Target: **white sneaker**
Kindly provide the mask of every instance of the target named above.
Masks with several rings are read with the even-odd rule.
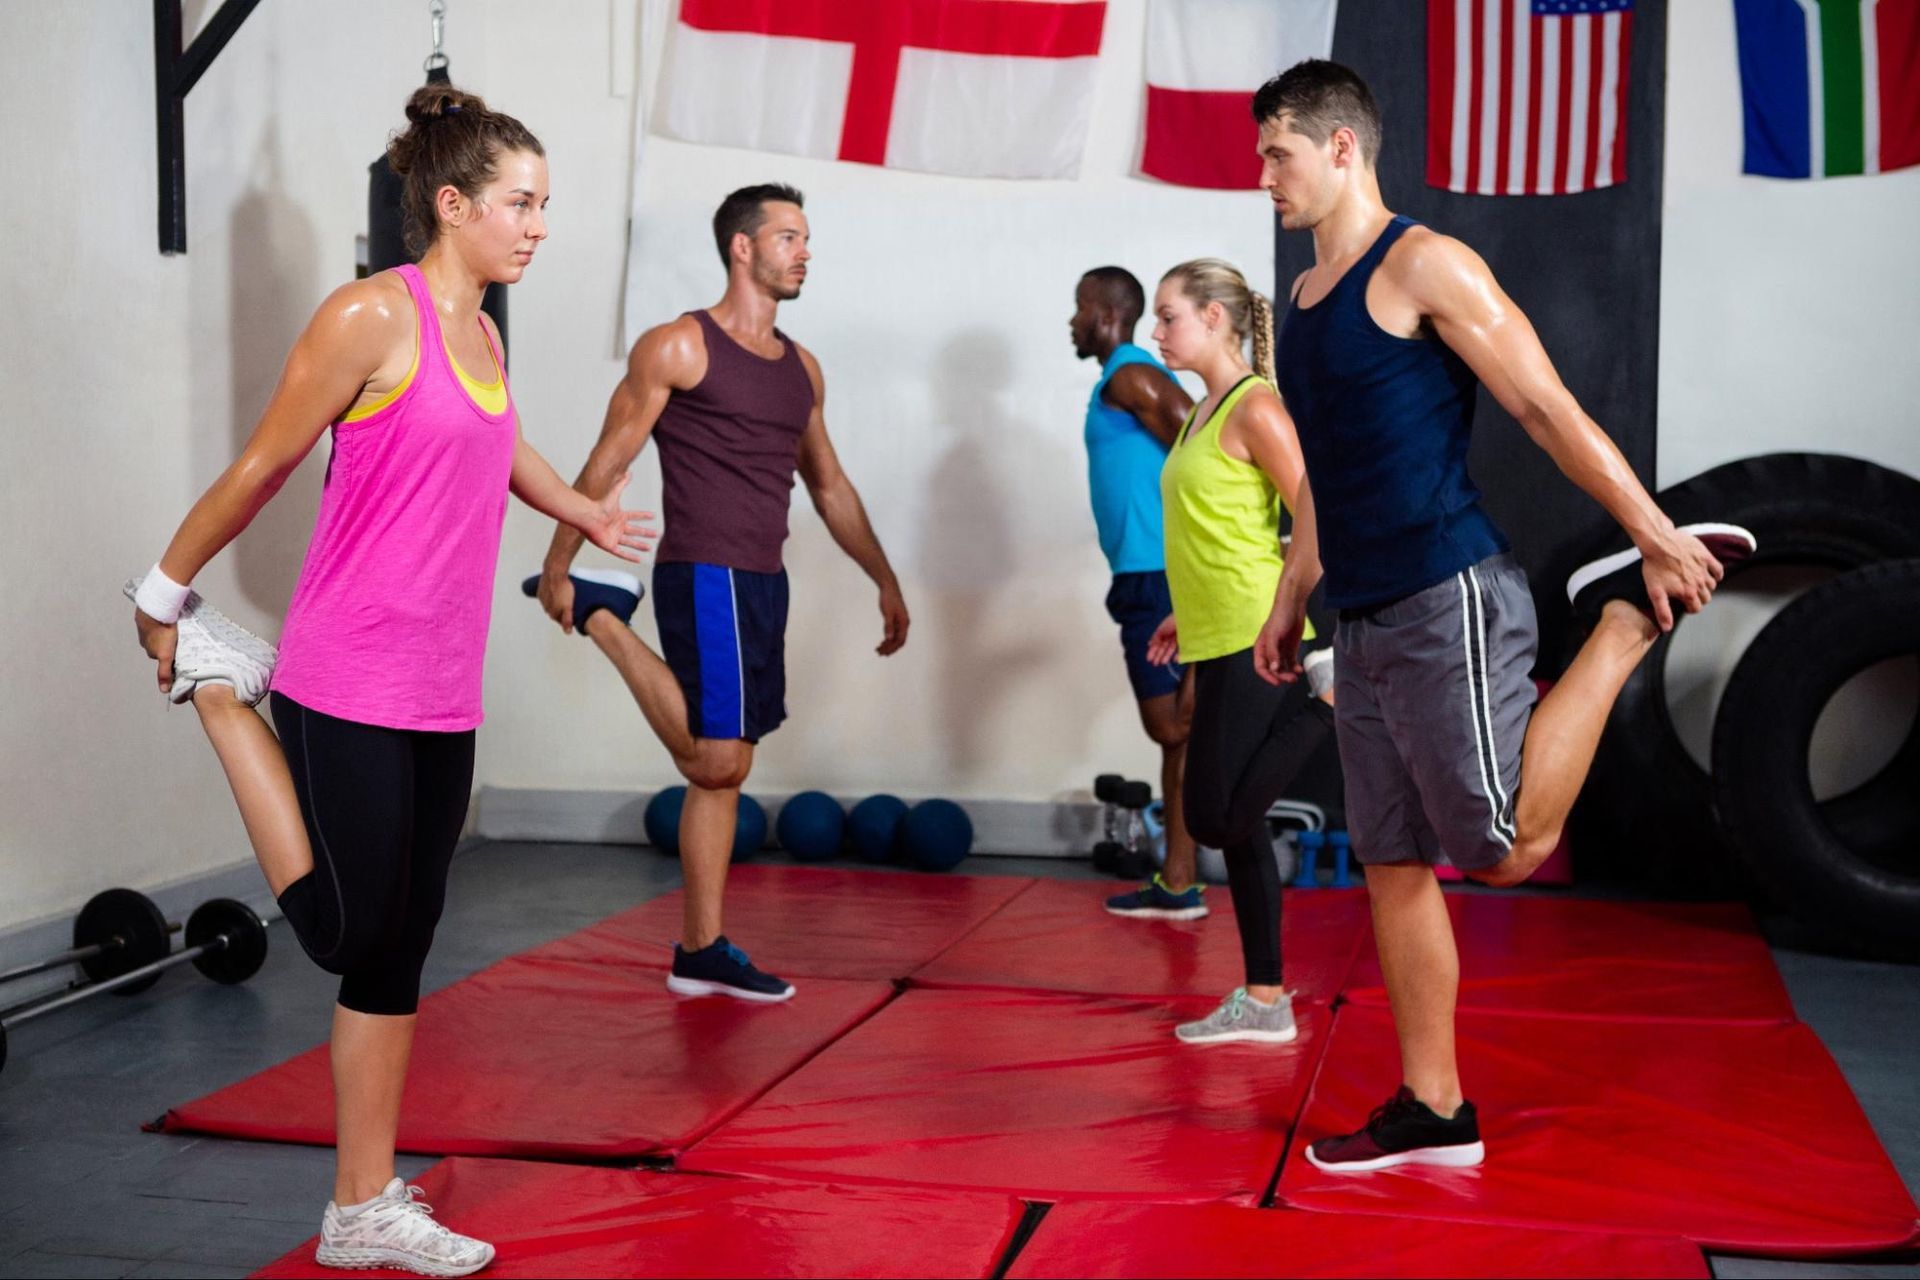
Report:
[[[188,702],[200,684],[224,683],[233,688],[237,700],[253,707],[266,696],[277,657],[274,646],[243,628],[207,603],[197,592],[190,592],[177,624],[174,683],[167,697],[175,704]],[[131,578],[122,590],[132,600],[140,580]]]
[[[321,1266],[357,1270],[392,1267],[430,1276],[453,1277],[466,1276],[488,1265],[496,1255],[492,1245],[455,1233],[433,1219],[430,1206],[419,1199],[422,1190],[395,1177],[375,1200],[348,1216],[330,1201],[325,1211],[315,1261]]]
[[[1183,1043],[1200,1045],[1241,1042],[1284,1044],[1296,1040],[1298,1032],[1289,993],[1285,994],[1274,1004],[1266,1005],[1252,999],[1244,988],[1236,988],[1206,1019],[1179,1025],[1174,1033]]]
[[[1324,698],[1333,690],[1335,682],[1334,655],[1330,648],[1322,648],[1308,653],[1302,660],[1302,668],[1308,681],[1311,697]]]

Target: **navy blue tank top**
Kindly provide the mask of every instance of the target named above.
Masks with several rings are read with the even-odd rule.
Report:
[[[1398,215],[1321,301],[1307,307],[1291,301],[1277,340],[1278,385],[1298,432],[1313,498],[1329,608],[1366,608],[1406,597],[1510,548],[1485,511],[1467,471],[1467,458],[1478,380],[1463,360],[1438,339],[1396,337],[1379,327],[1366,308],[1367,284],[1390,248],[1416,222]]]

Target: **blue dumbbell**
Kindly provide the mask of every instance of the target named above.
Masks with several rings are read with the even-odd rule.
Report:
[[[1345,888],[1351,886],[1350,869],[1351,846],[1348,832],[1344,830],[1338,830],[1327,833],[1326,838],[1334,853],[1335,867],[1332,887]]]
[[[1308,830],[1299,832],[1296,839],[1301,858],[1293,881],[1293,887],[1303,889],[1318,887],[1317,872],[1318,855],[1326,840],[1326,833],[1319,831]]]

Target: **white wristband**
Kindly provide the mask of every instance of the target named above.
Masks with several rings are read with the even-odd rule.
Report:
[[[162,624],[171,625],[177,622],[190,593],[190,587],[173,582],[156,563],[141,582],[135,593],[134,603],[141,611]]]

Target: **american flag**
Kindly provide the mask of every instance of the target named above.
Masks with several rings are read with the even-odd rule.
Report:
[[[1566,194],[1610,186],[1624,179],[1628,59],[1633,0],[1428,0],[1428,182],[1458,193],[1522,195]]]

